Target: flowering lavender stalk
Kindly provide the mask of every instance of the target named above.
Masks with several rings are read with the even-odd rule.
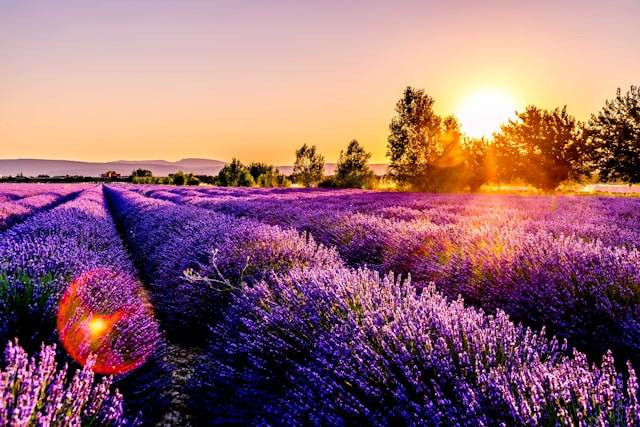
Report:
[[[640,201],[632,199],[595,198],[431,195],[355,192],[326,194],[321,192],[271,194],[267,197],[258,191],[215,190],[203,189],[183,194],[181,190],[146,191],[150,195],[170,198],[175,202],[204,207],[239,216],[246,216],[308,232],[322,244],[335,246],[344,260],[353,267],[367,266],[383,273],[388,271],[411,276],[415,286],[424,286],[433,281],[442,293],[452,298],[462,295],[467,302],[491,311],[502,309],[514,319],[537,329],[546,326],[549,332],[564,338],[596,360],[610,348],[621,362],[630,358],[636,367],[640,362],[640,299],[637,285],[640,281],[640,256],[638,250],[640,239]]]
[[[40,186],[42,192],[34,194],[26,193],[26,196],[3,201],[0,198],[0,231],[9,227],[40,211],[45,210],[68,200],[80,192],[85,187],[80,185],[66,186],[54,192],[55,188],[46,190]]]
[[[29,357],[16,341],[9,342],[5,350],[5,367],[0,373],[0,426],[17,426],[36,425],[40,426],[59,425],[131,425],[123,416],[123,403],[121,394],[117,390],[111,391],[112,377],[105,377],[99,382],[95,382],[92,367],[95,360],[91,357],[82,369],[75,372],[74,376],[69,378],[66,365],[59,370],[56,361],[56,345],[42,346],[38,357]]]
[[[236,295],[222,322],[212,329],[211,345],[196,366],[197,372],[191,385],[192,408],[201,423],[217,423],[310,425],[533,425],[544,424],[576,425],[581,424],[634,425],[640,421],[635,374],[630,365],[627,381],[616,371],[612,356],[608,353],[600,366],[590,366],[583,354],[576,352],[571,357],[565,345],[512,323],[502,311],[490,317],[480,310],[465,307],[461,300],[450,302],[428,286],[419,295],[410,284],[366,270],[353,271],[346,269],[302,269],[292,271],[268,283],[262,282]]]
[[[14,226],[0,234],[0,339],[7,340],[17,337],[27,351],[35,351],[41,342],[54,342],[61,338],[59,332],[64,334],[72,349],[78,349],[83,341],[74,341],[79,334],[67,332],[64,324],[58,329],[56,323],[61,298],[70,287],[83,290],[70,301],[69,307],[83,307],[74,314],[103,314],[107,316],[87,317],[71,324],[81,326],[86,323],[94,341],[110,347],[101,356],[117,354],[117,359],[107,358],[109,364],[116,360],[119,367],[147,359],[141,367],[113,379],[126,397],[125,410],[135,416],[141,410],[147,423],[161,417],[169,404],[170,367],[164,361],[164,349],[157,322],[145,307],[142,286],[107,209],[101,187],[96,186],[83,191],[79,196],[49,211],[41,212]],[[78,352],[73,356],[82,361],[86,354]],[[135,310],[129,310],[127,304],[135,304]],[[121,314],[123,318],[115,323],[115,317]]]
[[[214,213],[205,210],[147,198],[129,191],[108,187],[106,192],[117,218],[121,223],[130,246],[144,267],[144,274],[150,284],[156,306],[164,325],[177,342],[203,343],[209,326],[216,323],[228,302],[231,293],[243,283],[249,286],[260,281],[302,266],[331,268],[342,264],[335,251],[317,245],[312,241],[307,241],[295,231]]]

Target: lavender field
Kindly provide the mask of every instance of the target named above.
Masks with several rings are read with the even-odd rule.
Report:
[[[86,184],[82,185],[0,185],[0,340],[5,350],[0,366],[0,425],[210,425],[640,425],[636,370],[640,367],[640,198],[393,193],[352,190],[317,190]]]

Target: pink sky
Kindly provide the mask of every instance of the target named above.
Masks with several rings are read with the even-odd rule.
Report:
[[[482,2],[472,1],[239,1],[0,1],[0,158],[28,157],[97,160],[201,157],[291,164],[295,148],[304,143],[316,144],[330,162],[352,137],[359,139],[373,154],[373,162],[384,162],[387,128],[396,101],[406,84],[425,89],[436,99],[436,109],[443,114],[455,113],[464,98],[480,88],[493,88],[512,96],[519,108],[531,103],[548,108],[564,105],[580,119],[588,119],[618,88],[640,83],[640,1],[597,1]]]

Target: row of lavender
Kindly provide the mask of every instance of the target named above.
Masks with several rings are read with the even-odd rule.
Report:
[[[164,347],[158,326],[140,302],[144,299],[144,291],[110,216],[100,186],[86,189],[71,200],[48,211],[40,211],[0,234],[0,342],[18,339],[21,346],[30,352],[39,353],[39,359],[28,360],[23,350],[15,345],[7,348],[0,390],[2,397],[2,419],[20,424],[57,425],[96,423],[112,424],[129,423],[140,416],[144,421],[152,422],[164,413],[169,403],[169,386],[171,370],[164,361]],[[110,391],[110,378],[93,387],[93,372],[104,352],[95,359],[82,360],[85,368],[65,387],[66,368],[56,373],[55,359],[78,366],[70,356],[82,355],[82,349],[73,347],[74,341],[65,342],[60,335],[65,332],[74,333],[73,323],[56,325],[60,318],[59,308],[61,300],[71,289],[74,293],[72,314],[76,316],[96,313],[113,313],[125,307],[127,319],[117,322],[118,338],[108,342],[110,369],[115,360],[126,361],[139,360],[150,354],[146,362],[131,373],[116,375],[114,382],[124,396],[124,406],[119,394]],[[64,346],[40,348],[42,342],[71,344]],[[77,291],[73,286],[82,286],[82,292]],[[134,336],[137,342],[126,340]],[[87,305],[81,310],[77,307]]]
[[[410,283],[363,268],[349,269],[335,252],[294,231],[172,202],[149,198],[123,188],[106,188],[107,198],[132,252],[144,267],[142,273],[150,285],[152,299],[163,324],[173,340],[201,343],[208,328],[207,349],[194,365],[196,373],[188,388],[192,410],[199,420],[218,423],[355,424],[484,424],[587,423],[632,424],[640,422],[635,374],[629,366],[626,379],[616,370],[611,354],[605,354],[602,365],[590,366],[582,352],[570,353],[555,340],[513,324],[500,309],[493,315],[465,306],[461,300],[447,300],[431,286],[421,286],[421,293]]]
[[[87,187],[83,185],[38,185],[34,184],[24,185],[5,185],[0,188],[0,231],[5,229],[18,222],[23,220],[36,213],[54,206],[68,200],[85,188]]]
[[[637,367],[640,360],[640,255],[637,249],[640,239],[640,199],[569,198],[484,196],[449,196],[372,193],[335,193],[333,199],[322,192],[310,192],[301,197],[284,192],[265,197],[257,192],[213,191],[217,195],[207,196],[210,191],[168,192],[162,189],[148,194],[182,203],[298,229],[307,232],[324,245],[336,247],[343,259],[351,266],[367,266],[383,273],[389,271],[411,276],[413,283],[421,288],[433,281],[440,292],[453,298],[460,294],[470,303],[490,311],[502,309],[514,319],[536,328],[546,327],[549,333],[564,338],[596,360],[610,348],[620,360],[630,359]]]

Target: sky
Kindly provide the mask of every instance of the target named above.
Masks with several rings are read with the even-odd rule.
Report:
[[[397,100],[407,85],[425,89],[436,101],[435,110],[443,115],[465,112],[470,121],[467,102],[478,93],[497,93],[511,101],[515,110],[532,103],[547,109],[567,104],[569,112],[584,121],[614,95],[617,88],[640,84],[640,0],[523,1],[294,1],[268,0],[200,1],[64,1],[0,0],[0,158],[46,158],[96,161],[158,159],[175,160],[190,157],[292,164],[295,149],[304,143],[315,144],[328,161],[335,161],[339,152],[355,137],[373,154],[372,162],[385,163],[387,130]]]

